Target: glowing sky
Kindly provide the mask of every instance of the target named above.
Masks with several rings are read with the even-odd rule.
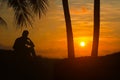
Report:
[[[39,55],[46,57],[53,58],[66,58],[67,56],[67,50],[66,35],[66,31],[63,11],[62,4],[61,0],[50,0],[49,6],[46,15],[41,18],[41,20],[39,20],[36,16],[35,21],[33,24],[33,28],[28,28],[16,29],[16,26],[14,22],[14,15],[11,9],[2,6],[0,9],[0,16],[6,20],[8,25],[8,27],[6,30],[4,27],[0,26],[0,49],[12,49],[12,44],[13,46],[14,41],[17,37],[21,36],[21,34],[24,29],[28,29],[30,32],[30,33],[29,37],[32,39],[36,46],[35,48],[38,56]],[[89,56],[91,52],[92,41],[93,29],[93,0],[69,0],[70,9],[72,24],[74,37],[75,55],[76,57],[85,56]],[[120,0],[101,0],[101,27],[100,36],[99,51],[99,55],[106,55],[115,52],[120,51]],[[85,47],[80,47],[80,45],[79,45],[81,41],[83,41],[87,44],[86,45]]]

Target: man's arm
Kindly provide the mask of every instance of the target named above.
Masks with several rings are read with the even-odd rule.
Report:
[[[32,41],[30,38],[28,38],[29,44],[31,47],[35,47],[34,43]]]

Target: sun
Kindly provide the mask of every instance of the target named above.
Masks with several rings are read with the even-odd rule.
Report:
[[[81,43],[80,41],[80,46],[83,47],[86,45],[84,41],[82,41]]]

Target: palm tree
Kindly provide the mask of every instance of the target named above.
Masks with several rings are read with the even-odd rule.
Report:
[[[15,13],[15,17],[16,21],[15,19],[17,25],[21,27],[31,25],[32,27],[32,21],[34,17],[34,15],[32,14],[34,14],[38,15],[38,13],[40,18],[42,14],[45,14],[48,4],[48,0],[0,0],[1,3],[5,3],[6,2],[10,8],[11,7],[12,7]]]
[[[68,3],[68,0],[62,0],[64,12],[66,24],[67,40],[68,52],[68,58],[73,59],[75,57],[74,54],[74,46],[73,37],[72,28],[70,15]]]
[[[93,40],[92,51],[91,56],[96,57],[98,56],[98,52],[99,40],[100,26],[100,0],[94,0],[94,33]]]
[[[26,26],[31,25],[32,27],[32,24],[31,19],[32,21],[34,16],[32,15],[34,14],[38,15],[38,13],[40,18],[42,14],[45,14],[48,4],[48,0],[1,0],[1,2],[7,2],[8,6],[13,8],[13,9],[15,13],[16,24],[21,27],[24,26]],[[67,35],[68,49],[68,58],[74,58],[74,51],[73,36],[71,22],[70,15],[69,11],[68,0],[62,0],[63,4],[64,11],[66,24]]]

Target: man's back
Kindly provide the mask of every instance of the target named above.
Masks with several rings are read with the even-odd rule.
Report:
[[[28,31],[24,31],[21,37],[16,39],[14,45],[13,46],[14,52],[15,50],[16,55],[21,56],[36,56],[35,53],[34,49],[34,45],[32,41],[28,38]]]
[[[19,54],[24,54],[26,51],[27,47],[25,45],[27,42],[27,40],[21,37],[19,38],[17,38],[13,47],[16,53],[18,54],[21,53]]]

